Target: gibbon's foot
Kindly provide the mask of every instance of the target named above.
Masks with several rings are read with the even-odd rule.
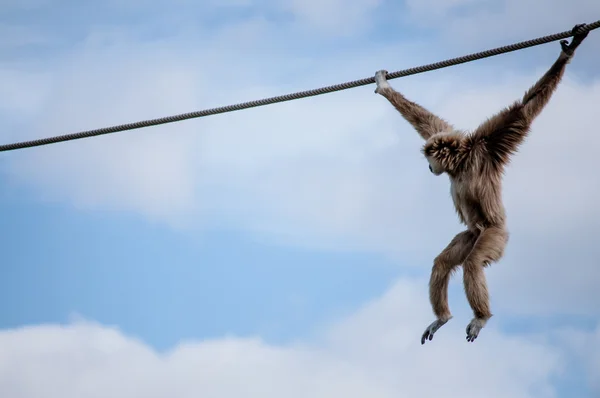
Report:
[[[466,331],[467,337],[466,335],[466,340],[469,342],[473,342],[478,336],[478,335],[483,327],[485,327],[487,321],[485,319],[479,318],[473,318],[469,324],[467,326]]]
[[[389,88],[390,86],[386,78],[387,74],[387,70],[380,70],[376,72],[375,77],[377,88],[376,86],[375,93],[380,93],[381,89]]]
[[[570,45],[567,40],[561,40],[560,43],[562,50],[566,55],[571,56],[573,55],[575,50],[588,35],[589,31],[584,32],[579,34],[575,33],[580,27],[585,26],[585,24],[578,24],[573,27],[571,31],[574,35]]]
[[[427,340],[432,340],[434,335],[437,331],[440,328],[445,324],[452,318],[450,316],[447,320],[438,319],[430,324],[427,328],[423,334],[421,338],[421,344],[423,345],[426,341]]]

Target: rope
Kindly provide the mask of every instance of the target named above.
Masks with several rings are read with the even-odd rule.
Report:
[[[231,105],[154,119],[63,135],[9,144],[0,145],[0,152],[39,146],[85,138],[123,131],[136,129],[213,115],[256,107],[344,90],[375,83],[375,79],[373,75],[367,78],[310,90]],[[430,64],[394,72],[387,74],[387,79],[393,79],[443,68],[490,57],[567,38],[574,35],[574,31],[571,30],[488,50]],[[600,27],[600,20],[581,26],[576,33],[594,30]]]

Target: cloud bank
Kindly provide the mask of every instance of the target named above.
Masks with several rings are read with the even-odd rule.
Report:
[[[428,321],[426,304],[421,300],[426,291],[415,288],[414,281],[400,280],[383,296],[370,303],[348,318],[337,321],[320,332],[315,340],[282,346],[271,345],[255,337],[240,338],[232,336],[214,340],[184,342],[168,352],[156,352],[141,341],[114,328],[80,320],[66,325],[41,325],[0,332],[0,394],[14,398],[48,397],[77,398],[109,396],[117,398],[134,396],[161,397],[168,395],[224,398],[241,396],[262,397],[328,397],[333,396],[364,397],[431,396],[451,394],[467,397],[554,397],[558,393],[554,385],[563,377],[568,356],[563,346],[530,337],[506,336],[490,326],[476,343],[468,344],[463,339],[465,319],[455,318],[424,347],[418,342],[420,333]],[[589,346],[600,336],[599,327],[595,333],[568,337],[572,345]],[[590,383],[599,383],[597,360],[589,350],[581,357],[596,367],[590,373]]]

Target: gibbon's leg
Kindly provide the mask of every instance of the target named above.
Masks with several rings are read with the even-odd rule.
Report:
[[[474,313],[474,317],[468,325],[466,329],[467,341],[472,342],[477,338],[480,331],[486,324],[492,314],[490,309],[489,296],[484,269],[489,264],[497,261],[503,256],[505,247],[508,240],[508,234],[505,229],[496,227],[491,227],[482,231],[472,250],[463,263],[465,292],[469,303]]]
[[[430,279],[429,288],[430,301],[432,306],[433,311],[437,318],[434,322],[429,325],[421,337],[421,344],[424,344],[426,340],[431,340],[438,329],[446,323],[452,318],[448,303],[448,287],[451,274],[465,259],[471,251],[476,240],[477,236],[472,232],[468,230],[457,234],[444,250],[435,258]]]
[[[376,85],[375,93],[379,94],[386,98],[415,129],[424,140],[437,133],[445,131],[449,132],[453,131],[453,127],[444,120],[433,114],[423,107],[407,99],[400,93],[392,88],[386,78],[387,71],[383,70],[378,70],[375,75]]]

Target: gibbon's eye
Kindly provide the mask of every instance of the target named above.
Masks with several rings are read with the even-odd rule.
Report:
[[[433,172],[432,166],[430,164],[429,167],[430,172]]]

